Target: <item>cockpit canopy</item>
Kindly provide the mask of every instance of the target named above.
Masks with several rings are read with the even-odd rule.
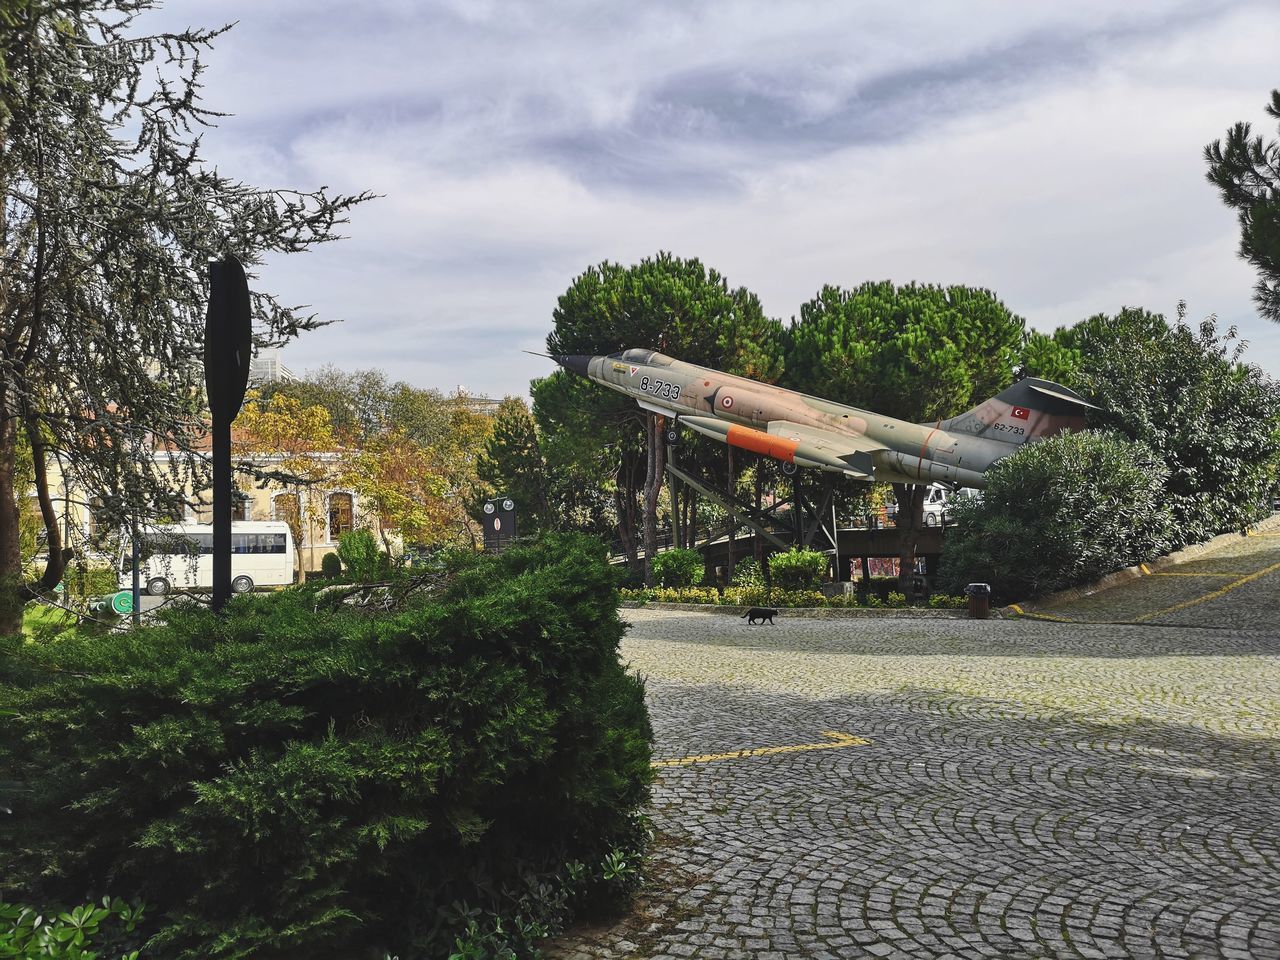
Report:
[[[609,355],[609,359],[617,360],[623,362],[668,367],[674,362],[672,358],[652,350],[641,348],[631,348]]]

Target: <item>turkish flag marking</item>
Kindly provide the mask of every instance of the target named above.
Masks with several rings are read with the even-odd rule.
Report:
[[[1011,416],[1016,419],[1027,420],[1029,417],[1029,409],[1013,406],[1011,412]]]

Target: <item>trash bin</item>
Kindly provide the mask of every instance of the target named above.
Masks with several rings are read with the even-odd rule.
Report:
[[[990,600],[991,586],[986,583],[969,583],[965,590],[968,600],[968,607],[969,617],[975,619],[988,619],[990,610]]]

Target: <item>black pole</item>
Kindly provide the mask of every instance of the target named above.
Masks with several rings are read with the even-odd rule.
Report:
[[[222,261],[210,263],[210,299],[206,321],[205,360],[206,385],[211,417],[214,516],[213,553],[213,609],[219,612],[231,596],[231,514],[232,510],[231,443],[231,425],[241,407],[247,383],[252,346],[250,298],[243,266],[229,253]]]
[[[140,556],[139,533],[136,520],[132,523],[131,536],[132,574],[132,618],[134,627],[139,627],[141,622],[140,616],[141,612]]]
[[[231,548],[232,494],[230,420],[219,422],[215,419],[213,434],[213,511],[212,606],[215,611],[221,610],[231,596],[232,564]]]

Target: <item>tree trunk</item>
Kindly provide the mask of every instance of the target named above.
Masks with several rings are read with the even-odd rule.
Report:
[[[757,519],[761,516],[763,496],[763,472],[764,464],[762,459],[756,464],[755,485],[755,508]],[[764,555],[764,542],[762,537],[757,533],[754,538],[754,557],[758,569],[763,569]]]
[[[923,509],[926,485],[894,483],[893,487],[898,504],[899,548],[899,580],[900,590],[910,601],[914,599],[914,571],[916,556],[916,545],[919,531],[923,529]]]
[[[644,513],[643,517],[645,558],[644,570],[646,586],[653,587],[653,558],[657,550],[657,512],[665,470],[665,447],[660,416],[650,413],[647,418],[647,467],[644,494]]]
[[[8,636],[22,632],[24,602],[23,595],[20,530],[20,515],[14,487],[17,463],[17,419],[13,416],[5,416],[0,422],[0,635]]]
[[[28,419],[26,427],[31,447],[37,496],[47,539],[47,561],[45,569],[35,589],[42,591],[52,591],[63,578],[68,559],[64,546],[62,533],[49,489],[47,469],[47,453],[40,431],[39,422]]]
[[[624,553],[629,564],[634,562],[636,552],[633,534],[628,523],[626,499],[629,493],[624,484],[620,471],[614,491],[615,510],[618,518],[618,530]]]
[[[620,521],[626,528],[625,540],[629,567],[634,575],[639,569],[639,532],[636,520],[636,509],[637,495],[636,472],[639,458],[632,453],[625,453],[623,461],[625,488],[625,511],[620,514]]]
[[[735,532],[736,520],[733,497],[736,493],[736,482],[734,451],[733,446],[728,446],[728,482],[727,487],[729,494],[727,519],[728,529],[726,576],[727,583],[732,584],[734,575],[736,538]]]

